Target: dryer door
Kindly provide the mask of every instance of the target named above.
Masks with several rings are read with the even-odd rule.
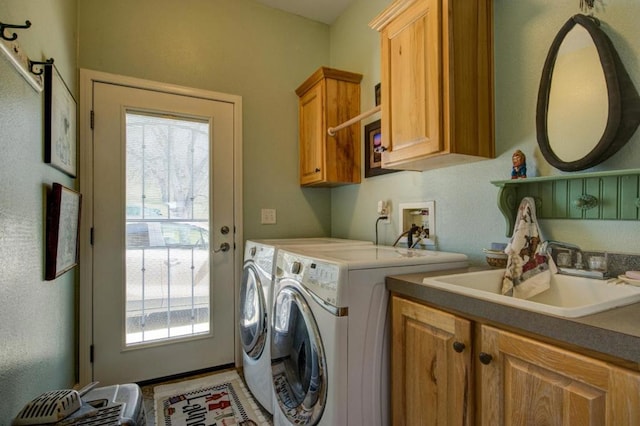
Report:
[[[246,354],[253,359],[259,358],[262,353],[266,343],[268,322],[267,313],[267,307],[264,295],[262,283],[260,279],[260,275],[253,263],[250,262],[245,264],[240,291],[240,313],[239,326],[241,343]]]
[[[314,303],[308,292],[295,281],[283,280],[279,284],[280,289],[275,298],[271,336],[271,359],[273,382],[278,404],[283,413],[292,424],[316,425],[325,409],[327,393],[325,355],[317,324],[307,302]]]

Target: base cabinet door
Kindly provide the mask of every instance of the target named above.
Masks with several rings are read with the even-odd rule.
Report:
[[[481,329],[478,371],[479,380],[477,392],[480,417],[479,424],[487,426],[502,425],[615,426],[640,425],[640,373],[620,368],[613,365],[489,326],[483,325]]]
[[[468,320],[395,296],[392,299],[392,378],[392,422],[393,426],[408,425],[473,425],[471,377],[471,324]]]

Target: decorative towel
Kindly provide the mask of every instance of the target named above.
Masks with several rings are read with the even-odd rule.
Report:
[[[534,198],[526,197],[521,201],[518,211],[513,235],[504,252],[508,255],[507,265],[502,287],[502,294],[519,298],[527,299],[546,290],[550,287],[551,273],[549,256],[541,249],[543,240],[537,222]]]

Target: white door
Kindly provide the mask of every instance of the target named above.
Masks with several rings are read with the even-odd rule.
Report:
[[[227,364],[234,362],[234,227],[233,154],[234,109],[231,103],[192,96],[94,81],[93,86],[93,346],[93,378],[103,385],[147,380]]]

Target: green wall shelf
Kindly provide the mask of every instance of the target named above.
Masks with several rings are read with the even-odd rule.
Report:
[[[639,220],[640,220],[640,169],[561,175],[509,180],[491,181],[492,185],[499,186],[498,205],[507,222],[506,236],[510,237],[513,231],[519,204],[524,197],[533,197],[536,203],[537,219]]]

